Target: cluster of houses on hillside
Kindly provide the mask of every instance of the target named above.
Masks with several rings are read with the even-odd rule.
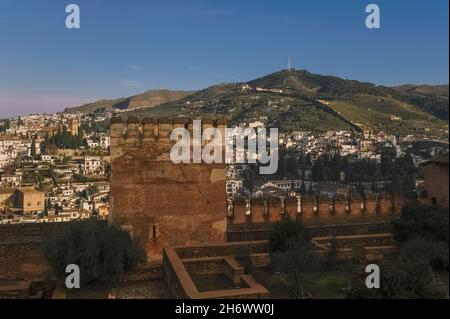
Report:
[[[407,155],[412,160],[414,167],[418,168],[435,155],[448,152],[448,145],[423,138],[419,139],[414,136],[399,137],[379,132],[375,134],[371,131],[359,132],[340,130],[320,133],[308,131],[296,131],[289,133],[283,133],[279,135],[279,147],[299,156],[297,157],[308,155],[310,164],[299,168],[295,175],[277,176],[258,176],[252,183],[250,191],[246,182],[249,165],[245,164],[234,164],[228,166],[227,175],[226,192],[229,197],[234,197],[239,195],[252,196],[259,196],[263,193],[275,189],[287,193],[301,189],[308,192],[313,192],[325,196],[331,197],[337,194],[344,194],[356,190],[356,185],[343,183],[346,175],[342,175],[340,182],[328,180],[320,181],[313,181],[312,172],[312,167],[316,160],[324,155],[338,154],[343,157],[350,157],[352,161],[369,160],[377,166],[381,165],[383,153],[387,150],[393,155],[394,159],[398,159]],[[374,182],[361,180],[358,187],[362,187],[369,193],[374,186]],[[244,127],[255,128],[264,127],[263,120],[241,125]],[[390,180],[377,180],[375,187],[381,188],[390,183]],[[415,182],[418,187],[423,184],[423,179],[419,177]],[[421,141],[424,145],[418,148],[415,144]]]
[[[0,133],[0,224],[58,222],[88,218],[95,215],[100,218],[107,218],[109,209],[109,155],[110,139],[107,125],[97,127],[97,123],[103,123],[108,120],[109,114],[53,114],[33,115],[13,118],[3,123],[3,129]],[[73,138],[82,135],[82,143],[72,148],[54,145],[56,140],[66,137]]]

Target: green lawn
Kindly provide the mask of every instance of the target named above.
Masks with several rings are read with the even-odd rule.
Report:
[[[342,289],[348,286],[348,279],[347,275],[344,271],[338,270],[336,271],[320,272],[308,273],[304,275],[305,280],[304,284],[305,290],[309,293],[316,299],[341,299],[345,298],[345,291]],[[292,282],[288,276],[281,274],[277,274],[268,269],[255,269],[252,273],[256,280],[268,289],[272,298],[279,299],[294,299],[295,295],[294,290],[290,282]]]
[[[341,299],[345,298],[345,291],[342,289],[348,286],[348,278],[346,274],[340,271],[332,271],[328,272],[313,273],[305,274],[305,288],[308,292],[312,294],[314,298],[323,299]]]

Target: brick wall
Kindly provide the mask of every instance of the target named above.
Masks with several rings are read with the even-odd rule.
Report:
[[[170,133],[173,128],[184,127],[192,131],[192,122],[164,120],[156,121],[145,119],[141,122],[136,119],[129,119],[125,124],[119,119],[113,119],[111,123],[111,166],[110,221],[115,224],[124,226],[131,231],[133,237],[144,243],[182,244],[192,242],[224,241],[225,237],[226,220],[225,213],[226,206],[225,187],[225,164],[174,164],[170,159],[170,150],[174,142],[170,140]],[[214,121],[202,120],[202,130],[215,125],[224,132],[225,125]]]
[[[262,223],[273,222],[287,216],[298,219],[307,224],[319,220],[324,221],[350,217],[391,217],[398,216],[406,202],[405,196],[400,193],[394,195],[383,193],[381,194],[375,194],[363,198],[355,194],[348,197],[338,197],[332,198],[308,195],[301,195],[281,197],[255,198],[250,199],[242,198],[236,198],[232,201],[228,200],[228,225],[235,225],[253,223]]]

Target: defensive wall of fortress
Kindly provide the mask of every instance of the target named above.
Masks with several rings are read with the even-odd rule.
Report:
[[[186,163],[174,164],[170,159],[170,149],[175,142],[170,140],[170,134],[173,128],[186,128],[193,132],[192,122],[188,122],[184,119],[156,121],[148,118],[141,121],[130,117],[125,124],[119,117],[111,120],[111,162],[110,221],[130,231],[133,237],[144,243],[182,244],[192,242],[224,241],[226,225],[226,196],[225,192],[226,172],[226,164],[202,164]],[[215,126],[224,132],[227,124],[211,120],[202,120],[202,130]],[[202,147],[208,142],[202,141]]]
[[[281,218],[289,217],[294,219],[298,219],[306,224],[315,222],[320,220],[324,222],[335,219],[353,217],[367,218],[386,217],[394,217],[399,215],[403,206],[409,201],[402,193],[391,194],[387,193],[376,193],[363,197],[354,193],[349,196],[343,195],[335,196],[331,198],[326,196],[312,195],[303,195],[296,193],[292,193],[285,197],[243,198],[228,199],[227,211],[228,223],[230,225],[273,222]]]
[[[252,225],[266,224],[283,217],[290,216],[311,224],[319,221],[323,223],[339,219],[360,218],[368,220],[373,217],[392,217],[398,215],[407,200],[403,194],[374,194],[365,198],[355,194],[331,198],[314,195],[301,195],[293,193],[289,196],[254,199],[237,198],[233,200],[227,198],[225,190],[226,176],[226,164],[185,163],[175,164],[170,159],[170,151],[175,142],[170,140],[170,134],[173,128],[186,128],[193,135],[193,121],[180,118],[175,120],[167,119],[157,120],[146,118],[141,121],[135,118],[130,118],[126,121],[114,117],[111,121],[111,166],[110,221],[130,231],[135,238],[145,243],[155,243],[175,245],[225,241],[227,231],[236,227],[252,229]],[[217,127],[224,135],[226,123],[216,120],[202,119],[202,133],[206,128]],[[209,142],[202,140],[202,147]]]

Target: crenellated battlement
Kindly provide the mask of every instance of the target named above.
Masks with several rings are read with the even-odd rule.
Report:
[[[183,118],[170,119],[164,118],[159,119],[149,118],[144,118],[141,120],[135,117],[129,117],[126,121],[119,117],[111,118],[110,126],[111,138],[113,140],[120,140],[126,143],[127,140],[139,139],[143,141],[149,140],[153,141],[158,140],[169,140],[171,131],[176,128],[186,128],[190,133],[192,139],[193,133],[193,119]],[[212,127],[217,128],[224,134],[227,122],[221,119],[203,118],[201,121],[201,134],[205,130]]]
[[[350,196],[342,195],[338,195],[333,197],[319,196],[318,194],[308,195],[303,195],[296,193],[292,193],[287,196],[281,196],[277,197],[271,196],[250,199],[241,197],[227,199],[227,208],[228,224],[236,225],[236,224],[261,223],[273,222],[287,216],[292,218],[299,219],[305,222],[322,219],[354,217],[393,217],[399,215],[402,207],[404,206],[407,200],[404,194],[400,193],[393,194],[385,193],[374,194],[362,196],[353,192]]]

